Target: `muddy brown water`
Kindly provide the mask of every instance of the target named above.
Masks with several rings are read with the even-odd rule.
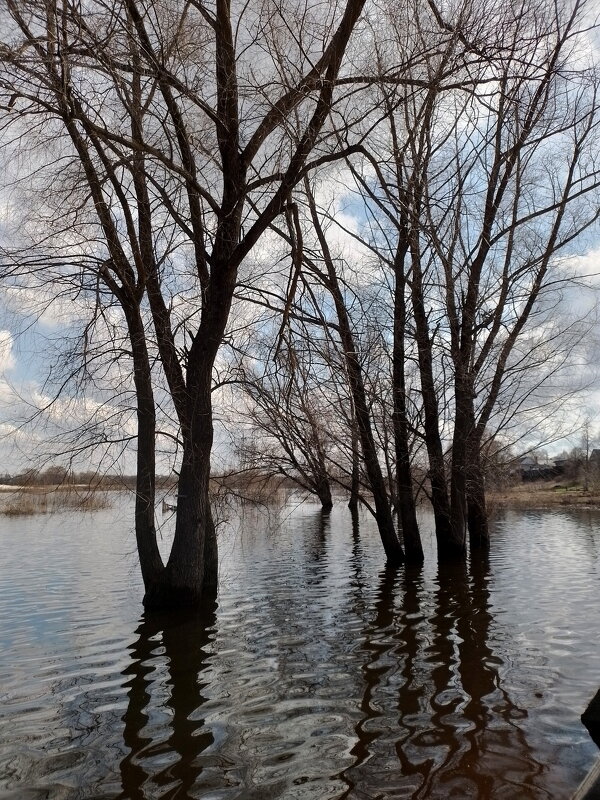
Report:
[[[129,507],[94,512],[0,520],[0,798],[14,800],[201,798],[205,800],[365,798],[568,798],[596,759],[597,751],[578,718],[600,683],[600,512],[591,510],[504,513],[494,523],[490,556],[439,570],[435,562],[430,517],[421,518],[428,560],[422,570],[385,571],[374,525],[366,514],[355,528],[342,505],[326,520],[312,504],[289,504],[268,514],[252,510],[231,514],[221,530],[221,582],[217,608],[202,616],[143,618]],[[168,546],[169,526],[166,522],[163,546]]]

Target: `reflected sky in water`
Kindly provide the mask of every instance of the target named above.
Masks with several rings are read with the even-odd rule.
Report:
[[[596,758],[596,750],[578,716],[600,684],[600,512],[589,510],[534,512],[505,511],[495,519],[491,554],[437,569],[430,518],[422,517],[427,559],[424,568],[386,571],[374,524],[366,514],[355,524],[341,505],[328,519],[310,504],[262,512],[249,508],[231,518],[221,531],[221,586],[217,605],[201,614],[144,617],[128,508],[86,514],[0,520],[0,737],[0,799],[32,799],[279,798],[290,800],[337,798],[568,798]]]

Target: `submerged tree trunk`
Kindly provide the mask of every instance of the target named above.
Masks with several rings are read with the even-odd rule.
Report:
[[[488,548],[489,544],[489,527],[486,504],[484,472],[481,457],[481,442],[474,433],[470,438],[469,442],[467,460],[467,511],[470,549]]]
[[[359,437],[357,429],[353,404],[352,403],[351,434],[351,471],[350,494],[348,507],[353,514],[358,513],[360,485],[360,473],[359,460],[360,456],[359,449]]]
[[[466,551],[467,501],[467,482],[466,478],[467,464],[467,441],[473,433],[469,411],[470,398],[467,382],[459,367],[455,366],[456,373],[455,380],[455,410],[454,431],[452,443],[451,476],[451,488],[450,492],[451,506],[451,534],[449,544],[448,555],[462,556]]]
[[[213,441],[212,390],[212,375],[214,363],[227,324],[237,273],[234,265],[224,256],[220,263],[215,257],[215,276],[208,290],[199,328],[188,354],[186,398],[178,410],[182,431],[183,446],[182,463],[179,476],[175,535],[168,562],[158,581],[149,588],[144,599],[144,607],[155,610],[198,605],[202,601],[212,602],[216,593],[218,578],[218,554],[215,527],[211,512],[209,488],[210,478],[210,461]]]
[[[424,435],[429,463],[429,474],[431,489],[431,499],[435,522],[435,530],[439,558],[445,558],[454,552],[450,514],[450,506],[447,489],[443,450],[439,427],[439,410],[433,373],[432,347],[424,301],[423,277],[420,262],[418,244],[415,240],[413,244],[412,261],[413,278],[412,283],[412,302],[416,331],[416,338],[424,418]],[[418,236],[415,231],[414,238]]]
[[[405,359],[406,308],[404,262],[408,246],[399,244],[395,260],[394,321],[392,367],[393,393],[393,420],[394,430],[398,507],[407,562],[420,563],[424,559],[418,524],[412,482],[412,477],[407,410]]]
[[[404,552],[395,530],[389,496],[379,461],[371,424],[370,415],[360,364],[357,356],[348,318],[344,307],[340,306],[341,297],[336,303],[343,347],[347,364],[347,370],[354,403],[364,464],[375,506],[375,516],[387,560],[388,566],[400,566],[404,561]]]
[[[141,571],[145,589],[152,585],[158,580],[164,569],[163,563],[158,549],[155,524],[155,453],[156,415],[149,360],[144,329],[137,304],[131,303],[124,306],[132,349],[137,406],[137,445],[136,468],[135,529]]]
[[[489,525],[484,487],[482,482],[474,480],[468,488],[467,500],[469,541],[471,549],[488,548],[490,543],[489,534]]]
[[[323,442],[324,434],[322,427],[318,424],[313,410],[307,405],[303,398],[303,404],[311,429],[311,439],[314,444],[314,457],[307,460],[312,464],[313,481],[312,482],[315,491],[321,503],[323,513],[329,513],[333,506],[331,487],[331,483],[327,467],[326,450]]]
[[[405,559],[404,552],[395,529],[389,495],[379,460],[371,422],[370,410],[363,378],[362,370],[352,331],[350,320],[329,247],[316,210],[314,199],[307,181],[304,182],[313,223],[321,249],[328,276],[321,275],[321,280],[328,290],[335,306],[340,338],[343,350],[347,377],[352,398],[365,469],[374,501],[376,521],[386,556],[388,565],[393,567],[401,565]]]
[[[148,588],[144,601],[145,608],[152,610],[191,606],[213,599],[217,589],[218,563],[215,527],[210,506],[209,484],[210,476],[210,459],[213,436],[210,390],[210,384],[196,390],[191,429],[184,435],[183,458],[179,477],[175,536],[167,565],[156,582]]]
[[[333,504],[330,482],[327,476],[324,477],[316,482],[316,492],[321,504],[323,512],[328,513],[332,510]]]

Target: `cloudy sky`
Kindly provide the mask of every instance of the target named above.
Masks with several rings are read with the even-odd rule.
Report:
[[[47,301],[53,289],[37,277],[35,286],[16,291],[4,280],[0,302],[0,471],[16,471],[32,463],[66,460],[65,444],[60,437],[92,417],[97,428],[118,419],[119,428],[124,438],[133,436],[135,431],[128,401],[130,386],[117,363],[103,377],[107,383],[119,387],[119,403],[115,405],[99,385],[83,388],[70,385],[58,401],[54,399],[60,383],[63,337],[72,342],[79,323],[88,313],[87,301],[75,292],[49,305]],[[532,447],[538,438],[554,452],[578,444],[582,420],[588,416],[600,442],[600,390],[597,335],[595,320],[596,290],[600,285],[600,235],[594,229],[563,257],[565,273],[571,269],[583,279],[562,290],[562,302],[555,308],[555,316],[565,321],[587,319],[590,323],[587,335],[567,362],[564,374],[553,376],[552,391],[559,392],[582,387],[578,397],[572,397],[562,416],[540,414],[536,431],[529,430],[522,442],[523,448]],[[35,183],[35,153],[22,152],[16,159],[14,149],[6,148],[0,167],[5,180],[0,192],[0,247],[12,247],[35,222],[17,190],[20,173],[29,170]],[[359,226],[358,211],[336,181],[321,185],[320,202],[334,210],[338,226],[329,229],[330,243],[338,255],[360,261],[363,255],[355,239],[348,233]],[[269,270],[280,245],[272,234],[266,233],[249,258],[254,268]],[[597,57],[596,39],[591,33],[581,38],[580,51],[574,51],[573,58],[582,61]],[[38,211],[39,219],[52,214],[54,186],[50,186]],[[238,318],[232,319],[230,328],[247,324],[246,313],[242,308]],[[55,172],[59,187],[68,186],[70,175]],[[76,460],[76,467],[86,467],[87,451]],[[559,439],[558,426],[567,434],[567,439],[551,442],[546,440]],[[129,455],[122,466],[130,472],[133,462]],[[43,416],[35,415],[38,409],[47,409]],[[60,157],[60,145],[56,143],[56,158]],[[36,424],[24,424],[34,417]],[[54,373],[54,380],[48,381],[49,373]],[[354,117],[361,109],[353,109]]]
[[[116,409],[97,392],[74,396],[70,388],[62,399],[51,403],[57,384],[47,382],[49,369],[59,361],[64,335],[77,329],[78,317],[83,311],[76,300],[48,305],[41,293],[4,289],[0,306],[0,472],[15,472],[27,467],[67,461],[65,435],[92,416],[96,422],[109,419]],[[570,398],[568,405],[548,418],[542,416],[536,429],[522,428],[527,434],[518,446],[525,450],[540,441],[551,454],[580,445],[582,421],[589,417],[595,444],[600,445],[600,384],[597,340],[598,326],[593,323],[596,317],[597,289],[600,284],[600,244],[588,237],[586,253],[565,259],[565,269],[574,270],[582,279],[563,291],[563,298],[557,312],[573,319],[588,317],[590,321],[589,333],[577,352],[577,363],[572,359],[562,378],[560,374],[552,381],[552,391],[556,393],[562,385],[567,393],[574,385],[580,385],[583,391]],[[331,241],[337,252],[356,255],[357,243],[343,228],[353,231],[359,223],[349,214],[348,205],[337,193],[338,219],[341,227],[331,231]],[[253,269],[267,268],[280,244],[268,233],[252,255]],[[101,466],[130,472],[134,470],[133,447],[124,457],[120,446]],[[100,454],[86,451],[76,457],[74,463],[77,468],[97,467]],[[254,314],[239,305],[231,325],[249,324]],[[118,417],[127,435],[135,434],[134,420],[131,414]],[[227,435],[217,430],[217,450],[227,460]],[[45,407],[48,411],[29,425],[23,423],[35,416],[35,411]],[[121,455],[116,463],[112,461],[114,455]]]

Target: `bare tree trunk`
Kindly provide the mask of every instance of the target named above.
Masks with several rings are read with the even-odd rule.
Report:
[[[216,588],[218,566],[214,544],[215,528],[210,507],[209,490],[211,437],[195,442],[195,446],[190,445],[184,457],[178,487],[177,518],[175,538],[167,567],[169,590],[182,595],[182,601],[187,595],[192,601],[209,594]]]
[[[404,551],[396,533],[389,496],[379,460],[371,422],[370,410],[361,367],[347,309],[326,238],[317,213],[315,203],[307,181],[304,182],[313,223],[320,245],[328,276],[323,281],[334,302],[344,356],[349,386],[352,397],[365,468],[374,502],[377,525],[389,566],[395,567],[405,562]]]
[[[359,449],[359,438],[355,416],[354,406],[352,402],[352,417],[350,422],[351,432],[351,472],[350,495],[348,507],[353,514],[358,513],[360,484],[359,460],[360,456]]]
[[[322,480],[318,481],[316,489],[322,508],[322,512],[328,513],[332,511],[333,503],[330,483],[326,475]]]
[[[423,403],[425,441],[429,463],[429,475],[431,487],[431,499],[435,522],[436,538],[439,556],[444,557],[453,551],[450,506],[447,489],[443,450],[439,428],[439,411],[433,375],[432,350],[424,301],[422,272],[418,252],[413,251],[412,303],[415,320],[420,380]]]
[[[486,504],[484,474],[481,458],[481,441],[474,432],[469,439],[467,455],[468,462],[467,467],[467,513],[470,549],[489,548],[489,527]]]
[[[396,533],[388,494],[378,457],[371,424],[369,408],[366,398],[366,393],[359,363],[345,310],[338,308],[338,315],[341,311],[340,328],[342,341],[348,364],[348,374],[356,412],[358,428],[365,467],[375,507],[375,515],[388,565],[397,566],[404,562],[404,553]]]
[[[225,331],[236,279],[236,270],[224,257],[220,261],[215,259],[215,276],[208,291],[199,329],[188,355],[187,401],[185,409],[180,409],[180,419],[182,423],[183,455],[179,478],[175,535],[168,563],[158,582],[147,591],[144,601],[145,607],[151,609],[192,606],[203,600],[212,600],[217,589],[218,563],[215,527],[211,512],[209,491],[211,450],[213,442],[212,391],[212,373],[215,359]]]
[[[157,545],[155,522],[155,445],[156,427],[155,408],[149,360],[144,329],[138,308],[131,304],[125,307],[125,311],[132,349],[134,368],[134,382],[136,390],[137,435],[135,521],[135,531],[141,571],[145,589],[154,584],[165,570]]]
[[[413,491],[410,453],[406,395],[405,356],[406,311],[405,290],[404,260],[407,250],[407,246],[399,245],[395,261],[394,320],[392,369],[393,393],[393,419],[395,447],[397,494],[406,558],[409,563],[421,563],[424,557],[418,525]]]
[[[147,590],[144,602],[145,608],[153,610],[197,605],[199,601],[207,601],[213,598],[217,587],[218,563],[215,528],[210,506],[209,486],[210,472],[210,458],[213,436],[210,396],[210,387],[195,393],[194,414],[190,431],[184,439],[183,457],[178,484],[177,513],[175,535],[168,563],[158,581]]]
[[[303,398],[303,402],[310,425],[312,434],[311,438],[314,442],[314,456],[313,463],[314,485],[315,491],[321,503],[323,512],[328,514],[331,510],[333,506],[330,477],[327,470],[326,455],[323,440],[323,431],[317,423],[314,413],[305,403]]]
[[[466,497],[467,443],[473,432],[470,424],[468,388],[465,379],[459,366],[455,366],[456,373],[455,382],[455,410],[454,431],[452,443],[451,478],[450,498],[451,504],[451,530],[447,545],[447,556],[462,556],[466,551],[467,498]]]

